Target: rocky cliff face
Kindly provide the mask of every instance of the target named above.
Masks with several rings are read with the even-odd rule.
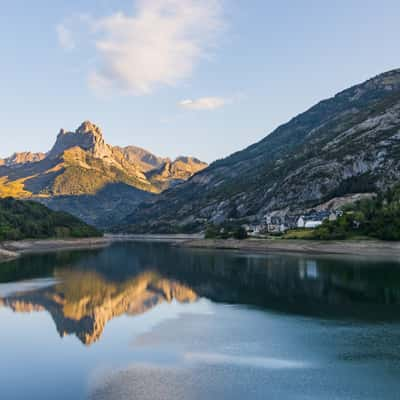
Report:
[[[394,70],[378,76],[344,91],[329,99],[321,102],[277,129],[259,142],[222,160],[217,161],[185,183],[165,193],[151,207],[141,208],[127,219],[125,230],[157,230],[159,226],[172,225],[194,225],[199,229],[209,222],[221,222],[229,218],[244,218],[258,221],[266,212],[279,210],[286,212],[307,208],[349,193],[380,191],[399,182],[400,174],[400,70]]]
[[[66,150],[77,147],[87,152],[95,158],[101,159],[111,163],[112,159],[112,147],[105,143],[101,129],[97,126],[89,121],[84,121],[75,132],[68,132],[63,129],[60,130],[55,144],[48,154],[48,159],[55,159],[61,156]]]
[[[2,161],[0,165],[0,197],[12,196],[19,198],[33,198],[43,202],[52,209],[64,210],[76,215],[88,222],[102,225],[107,222],[115,224],[124,216],[132,211],[140,201],[147,199],[167,188],[190,177],[206,164],[199,162],[194,168],[192,158],[187,158],[187,163],[181,160],[172,163],[174,167],[167,176],[163,177],[162,181],[153,177],[154,173],[164,166],[167,161],[133,145],[125,148],[114,147],[106,143],[101,128],[86,120],[74,131],[61,130],[52,149],[46,154],[20,153]]]

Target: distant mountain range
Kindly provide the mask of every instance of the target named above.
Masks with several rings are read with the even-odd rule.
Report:
[[[194,231],[202,229],[209,223],[221,223],[228,220],[261,221],[267,213],[285,214],[299,213],[308,208],[315,207],[332,199],[353,193],[380,192],[400,182],[400,68],[380,75],[341,92],[329,99],[322,101],[278,128],[259,142],[222,160],[218,160],[186,182],[163,193],[154,201],[136,209],[118,229],[127,232],[153,232]]]
[[[67,211],[81,218],[86,222],[100,226],[114,224],[129,213],[142,201],[150,198],[166,189],[183,182],[208,165],[193,157],[179,157],[174,160],[159,157],[143,149],[134,146],[122,147],[113,147],[106,143],[99,127],[85,120],[75,132],[61,130],[53,147],[48,153],[16,153],[5,159],[0,159],[0,197],[12,196],[18,198],[38,200],[53,209]]]

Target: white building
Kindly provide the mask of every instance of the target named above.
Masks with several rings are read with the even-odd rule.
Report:
[[[297,223],[297,227],[300,228],[304,228],[305,226],[305,222],[306,224],[304,216],[302,216],[298,219]]]
[[[304,227],[305,228],[309,229],[313,229],[318,227],[322,225],[323,221],[313,220],[309,220],[311,221],[306,221]]]

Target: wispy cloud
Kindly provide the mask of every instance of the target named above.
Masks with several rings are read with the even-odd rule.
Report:
[[[58,41],[61,47],[66,50],[71,50],[75,48],[75,42],[72,36],[72,34],[70,30],[63,24],[59,24],[56,26],[57,38],[58,36]]]
[[[138,0],[134,15],[130,16],[120,12],[91,22],[95,39],[96,48],[99,58],[99,62],[91,72],[89,80],[92,88],[102,91],[115,90],[137,94],[144,94],[152,92],[156,87],[164,85],[174,85],[192,75],[193,70],[200,59],[206,55],[209,49],[215,45],[216,37],[223,25],[221,13],[221,0]]]
[[[187,99],[180,102],[179,105],[183,108],[191,110],[214,110],[222,107],[228,104],[232,103],[232,99],[220,97],[204,97],[196,99]]]

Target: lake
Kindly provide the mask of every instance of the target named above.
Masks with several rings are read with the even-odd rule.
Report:
[[[11,262],[0,264],[0,396],[1,400],[26,399],[102,399],[163,399],[393,399],[398,398],[400,387],[400,262],[349,257],[280,254],[256,255],[234,252],[179,248],[163,243],[127,243],[114,244],[104,249],[28,255]]]

